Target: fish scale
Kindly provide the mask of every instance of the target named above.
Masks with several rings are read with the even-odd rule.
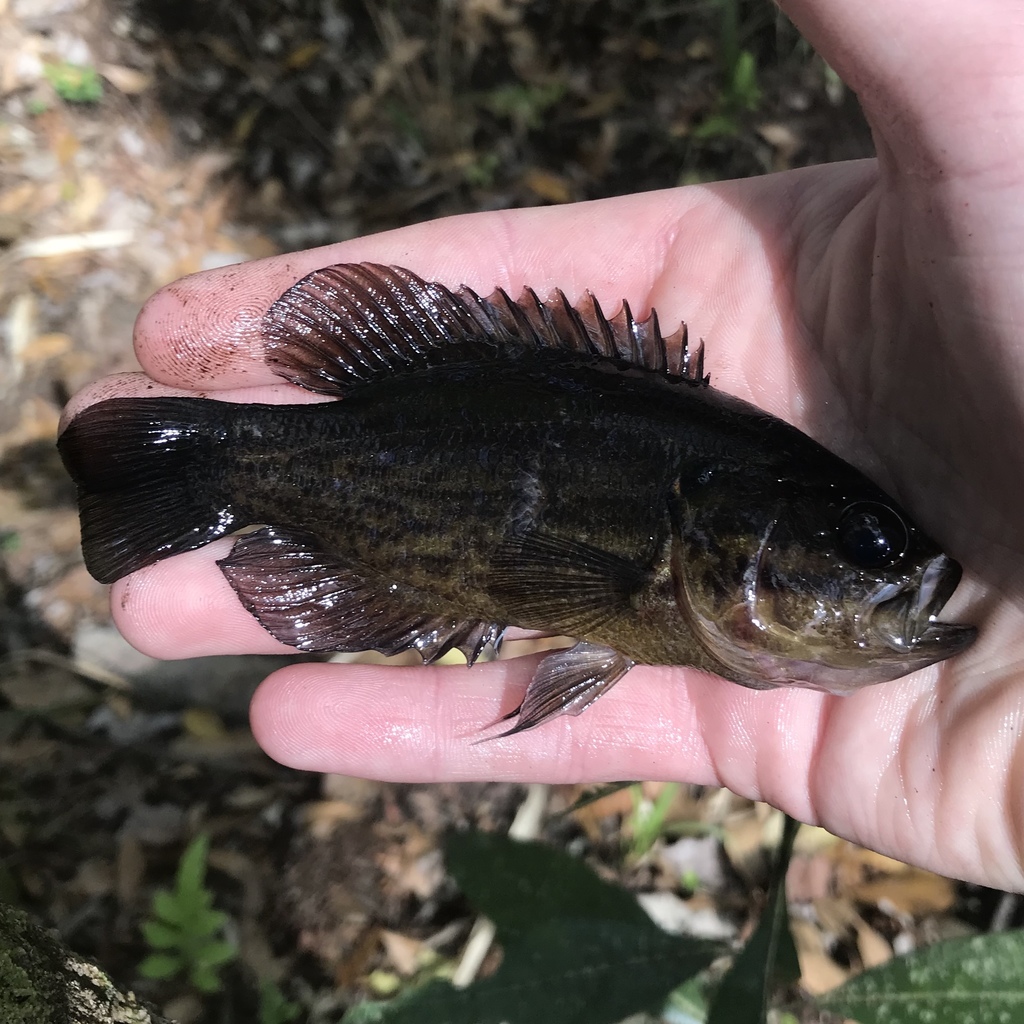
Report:
[[[327,549],[445,599],[463,612],[474,611],[497,617],[506,614],[487,589],[490,560],[505,542],[526,475],[532,475],[545,495],[543,513],[533,524],[596,545],[645,567],[652,565],[657,543],[668,530],[668,474],[652,474],[650,465],[667,447],[661,438],[653,445],[641,419],[630,428],[621,415],[605,444],[590,444],[591,458],[579,459],[580,444],[601,431],[585,395],[551,393],[545,398],[553,407],[542,423],[521,421],[514,401],[505,402],[507,421],[494,418],[494,368],[474,379],[462,372],[459,380],[431,388],[424,382],[417,424],[407,424],[401,435],[371,429],[378,409],[394,402],[385,382],[359,402],[345,401],[336,406],[260,407],[261,430],[257,441],[241,422],[218,486],[229,493],[248,495],[243,519],[291,527],[317,536]],[[336,482],[330,489],[318,488],[317,501],[296,505],[295,491],[312,493],[303,478],[313,465],[316,479]],[[550,422],[564,417],[574,428],[551,433]],[[302,435],[301,457],[294,455],[292,436]],[[491,453],[483,466],[478,454],[482,448]],[[368,423],[361,414],[366,407],[374,411]]]

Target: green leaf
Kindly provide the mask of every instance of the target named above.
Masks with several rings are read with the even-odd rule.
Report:
[[[298,1004],[287,999],[276,983],[269,979],[264,978],[261,982],[260,989],[259,1012],[259,1024],[288,1024],[299,1016],[301,1008]]]
[[[195,907],[185,924],[190,935],[197,938],[202,938],[212,935],[222,928],[227,920],[227,916],[224,912]]]
[[[865,1024],[960,1024],[972,1020],[989,1024],[1013,1024],[1024,1019],[1024,929],[943,942],[894,959],[881,966],[864,972],[818,999],[820,1006]]]
[[[154,893],[153,900],[153,909],[158,918],[165,923],[181,926],[187,918],[189,913],[188,908],[182,905],[174,895],[166,890],[159,890]]]
[[[149,957],[140,968],[143,972],[165,972],[148,976],[165,977],[187,970],[192,985],[204,992],[214,992],[221,988],[217,970],[237,956],[236,947],[218,938],[228,916],[212,907],[213,896],[205,887],[206,861],[209,844],[208,838],[201,835],[194,840],[183,853],[178,865],[173,893],[160,889],[153,897],[154,919],[143,923],[143,934],[151,948],[174,951]]]
[[[143,977],[154,979],[166,979],[174,976],[182,970],[184,963],[178,955],[165,953],[156,953],[145,958],[139,965],[138,970]]]
[[[189,896],[200,902],[207,895],[204,888],[209,839],[205,834],[201,834],[192,841],[183,854],[179,863],[176,879],[176,891],[181,896]]]
[[[665,933],[654,924],[629,892],[599,879],[585,864],[541,843],[518,843],[501,835],[465,831],[448,836],[448,866],[468,897],[495,922],[504,957],[496,974],[461,990],[437,980],[386,1003],[365,1003],[346,1014],[345,1024],[422,1024],[610,1024],[641,1011],[658,1012],[668,996],[681,982],[707,967],[723,950],[719,944]]]
[[[217,992],[221,990],[222,986],[220,979],[214,969],[203,967],[194,967],[190,973],[190,979],[193,986],[201,992],[209,994]]]
[[[680,788],[678,783],[666,783],[654,801],[650,802],[644,799],[641,787],[638,783],[632,790],[633,804],[633,812],[630,823],[634,835],[630,850],[632,856],[638,858],[648,853],[664,830],[666,816]]]
[[[762,1024],[766,1021],[769,999],[774,987],[798,981],[800,974],[799,963],[789,924],[785,887],[785,879],[799,823],[787,816],[774,865],[768,902],[756,929],[721,981],[713,999],[706,1024]]]
[[[707,1002],[704,996],[704,978],[694,977],[685,982],[671,993],[662,1012],[662,1017],[675,1022],[689,1021],[695,1024],[706,1021],[708,1010]]]
[[[725,137],[731,137],[737,135],[740,130],[739,122],[733,117],[724,113],[716,113],[710,115],[694,128],[691,134],[695,140],[708,140]]]
[[[732,95],[735,102],[744,109],[753,110],[759,105],[761,95],[757,80],[756,59],[750,51],[744,50],[740,53],[733,72],[732,83]]]
[[[161,922],[152,920],[142,923],[142,931],[148,945],[155,949],[170,949],[179,947],[182,937],[180,931]]]
[[[408,1000],[417,998],[422,989],[414,989],[390,1002],[370,1001],[360,1003],[350,1008],[345,1014],[342,1020],[342,1024],[380,1024],[388,1019],[387,1015],[395,1012]]]
[[[58,63],[47,63],[43,65],[44,75],[61,98],[68,102],[81,103],[92,103],[102,98],[103,92],[102,81],[97,71],[92,67],[63,62]]]
[[[445,844],[448,869],[472,904],[496,924],[504,944],[550,920],[569,918],[620,921],[625,924],[654,927],[632,893],[603,881],[581,861],[542,843],[518,842],[496,833],[463,831],[450,833]]]
[[[390,1024],[519,1024],[614,1024],[639,1011],[657,1012],[680,981],[707,967],[720,950],[708,942],[668,935],[648,921],[646,928],[610,919],[605,921],[571,919],[548,922],[505,949],[505,958],[496,974],[461,990],[437,980],[387,1003],[365,1004],[344,1017],[344,1024],[369,1024],[374,1021]]]
[[[228,942],[222,941],[220,942],[209,942],[196,949],[193,955],[193,964],[199,968],[216,968],[236,958],[237,950],[235,946]]]

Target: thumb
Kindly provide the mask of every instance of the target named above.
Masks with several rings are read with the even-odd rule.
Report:
[[[927,178],[990,172],[994,162],[1006,173],[1017,173],[1024,144],[1024,38],[1024,5],[1016,0],[855,0],[778,0],[782,8],[837,73],[857,93],[873,131],[882,162]]]

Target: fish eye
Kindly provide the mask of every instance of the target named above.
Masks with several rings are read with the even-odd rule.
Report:
[[[889,506],[875,502],[857,502],[847,508],[842,514],[836,529],[836,539],[840,554],[856,567],[872,570],[887,568],[896,564],[906,552],[909,540],[907,528],[901,516]]]

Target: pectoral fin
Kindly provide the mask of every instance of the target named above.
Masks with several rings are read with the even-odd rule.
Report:
[[[490,589],[517,625],[549,632],[555,630],[566,635],[581,636],[629,610],[632,596],[650,579],[648,568],[620,556],[585,543],[538,532],[509,540],[492,560],[488,582]]]
[[[315,538],[304,534],[267,527],[239,538],[228,556],[217,563],[247,610],[279,641],[307,652],[352,652],[372,650],[388,655],[415,649],[429,665],[454,648],[462,650],[471,666],[488,644],[497,652],[505,625],[474,619],[462,619],[422,609],[424,598],[412,588],[392,583],[370,570],[355,568],[321,550]]]
[[[565,714],[577,716],[612,687],[633,665],[633,661],[611,648],[580,641],[571,648],[554,652],[543,659],[528,686],[522,704],[501,720],[517,719],[515,725],[495,738],[513,735]]]

